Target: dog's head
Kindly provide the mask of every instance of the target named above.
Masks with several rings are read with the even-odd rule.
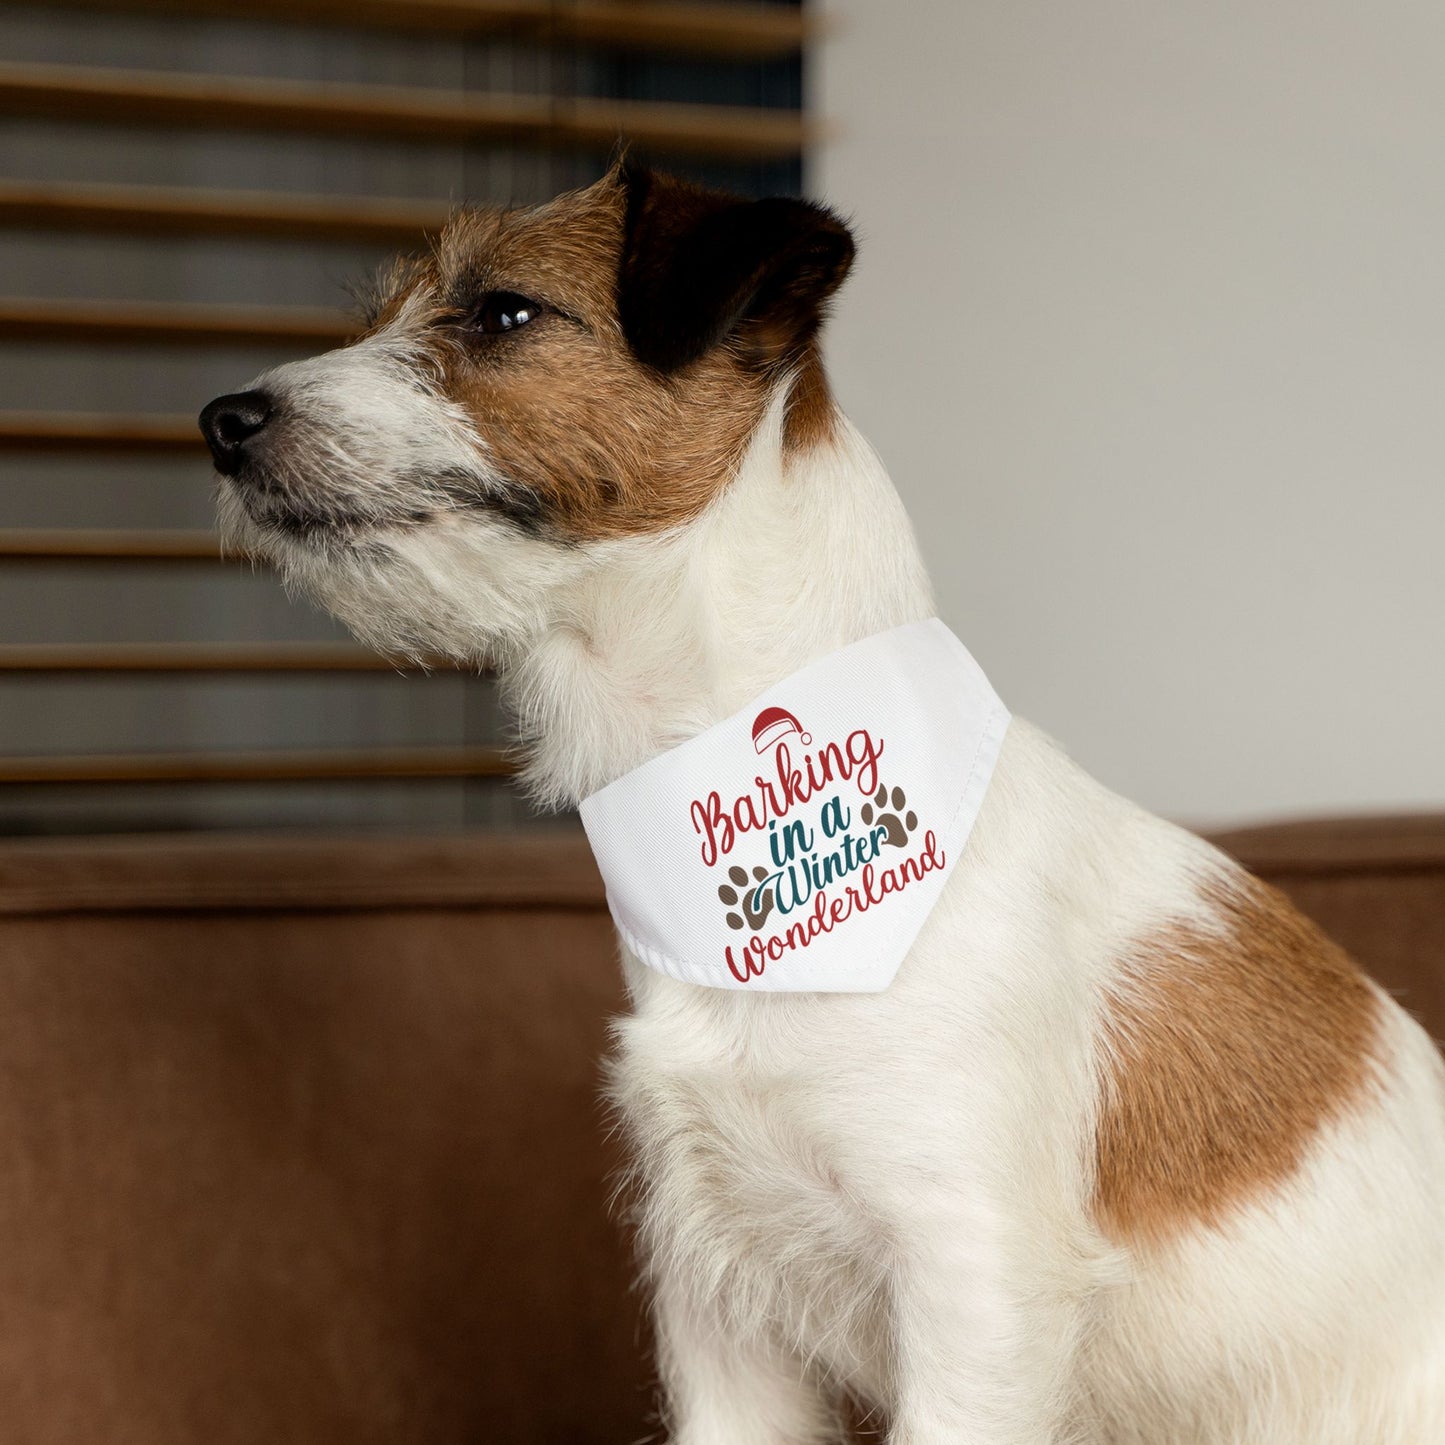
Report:
[[[200,421],[221,478],[222,526],[234,545],[268,558],[371,641],[396,650],[490,657],[537,622],[549,581],[571,574],[601,547],[687,525],[726,487],[780,384],[793,387],[794,431],[816,429],[827,405],[813,344],[827,300],[849,269],[854,247],[846,227],[827,210],[793,199],[746,201],[623,164],[595,185],[532,210],[464,210],[452,220],[429,255],[394,267],[360,340],[317,358],[281,367],[205,407]]]

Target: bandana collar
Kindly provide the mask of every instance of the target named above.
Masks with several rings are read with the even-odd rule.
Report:
[[[611,783],[581,803],[581,818],[607,889],[608,906],[625,946],[644,964],[675,979],[716,988],[803,992],[878,992],[889,987],[967,842],[992,776],[1010,717],[976,662],[941,620],[936,618],[886,631],[831,653],[771,687],[739,713]]]

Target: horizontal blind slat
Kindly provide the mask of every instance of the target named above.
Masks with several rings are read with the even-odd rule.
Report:
[[[35,528],[31,529],[0,529],[0,561],[174,561],[215,563],[224,560],[216,534],[205,530],[154,529]]]
[[[347,673],[402,672],[420,670],[416,664],[389,659],[351,644],[288,642],[254,643],[169,643],[47,644],[0,644],[0,674],[134,673]]]
[[[49,451],[114,453],[203,454],[206,448],[195,416],[183,415],[71,412],[0,412],[0,451]]]
[[[714,57],[783,58],[797,54],[820,28],[796,7],[715,3],[661,3],[657,0],[471,0],[51,0],[72,9],[217,17],[273,23],[290,23],[474,37],[507,36],[536,43],[682,52]]]
[[[493,778],[512,776],[517,769],[504,749],[485,747],[437,747],[336,750],[270,750],[262,752],[220,752],[0,756],[0,784],[62,784],[275,782]]]
[[[0,180],[0,226],[161,235],[246,235],[297,241],[331,240],[407,247],[440,230],[449,216],[448,206],[353,196],[320,197],[263,192],[205,190],[169,187],[60,184]]]
[[[607,151],[624,137],[661,152],[724,159],[794,159],[817,134],[797,111],[579,97],[508,95],[387,85],[359,85],[25,63],[0,65],[0,114],[75,121],[396,138],[438,142],[492,142],[506,145]]]
[[[36,299],[0,297],[0,339],[102,344],[227,345],[332,348],[359,332],[359,324],[344,312],[328,308],[294,307],[286,308],[158,302],[136,302],[89,299]]]

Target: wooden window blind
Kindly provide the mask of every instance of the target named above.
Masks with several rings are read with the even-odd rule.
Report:
[[[749,193],[795,192],[814,129],[801,107],[801,64],[811,29],[801,5],[720,0],[98,0],[52,0],[45,6],[0,6],[0,833],[294,825],[456,826],[525,821],[492,685],[486,677],[400,668],[359,648],[326,618],[285,598],[274,577],[220,556],[211,528],[210,470],[194,417],[202,404],[273,364],[339,344],[355,325],[343,287],[366,276],[392,251],[420,246],[457,201],[528,203],[596,177],[619,134],[684,172]]]

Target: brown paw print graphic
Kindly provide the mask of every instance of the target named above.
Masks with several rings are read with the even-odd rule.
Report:
[[[886,829],[885,842],[894,846],[905,847],[909,836],[917,827],[917,816],[911,809],[905,813],[906,799],[903,789],[895,787],[890,794],[886,786],[880,786],[871,803],[864,803],[860,815],[864,826],[880,826]],[[880,811],[891,804],[892,811]],[[878,810],[875,816],[875,806]]]
[[[760,866],[753,868],[752,881],[744,867],[734,865],[727,871],[732,884],[722,884],[718,890],[719,899],[732,910],[726,914],[726,923],[733,929],[749,928],[755,930],[759,929],[773,910],[774,894],[771,888],[759,891],[756,886],[768,878],[767,870]]]

